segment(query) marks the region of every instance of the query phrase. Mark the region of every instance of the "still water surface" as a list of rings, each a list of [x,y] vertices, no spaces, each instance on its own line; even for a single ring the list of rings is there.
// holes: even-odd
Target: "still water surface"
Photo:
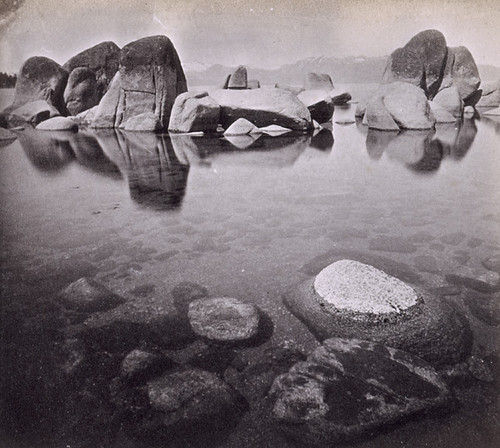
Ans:
[[[478,348],[489,359],[498,360],[498,322],[471,313],[470,302],[487,296],[466,285],[449,284],[449,274],[495,283],[498,275],[482,267],[483,259],[500,254],[500,121],[470,118],[454,125],[440,125],[435,132],[404,132],[398,135],[369,131],[360,124],[336,125],[314,136],[304,135],[267,136],[226,139],[82,130],[78,133],[22,131],[17,141],[0,149],[2,257],[1,262],[3,295],[8,302],[49,296],[84,275],[96,278],[138,307],[172,307],[170,290],[181,281],[197,282],[215,295],[236,297],[256,304],[274,321],[274,333],[267,346],[287,341],[309,351],[318,344],[305,328],[285,310],[280,297],[288,288],[320,270],[324,253],[354,258],[385,256],[414,274],[419,286],[438,292],[449,286],[458,289],[450,299],[471,319]],[[358,446],[495,446],[496,398],[492,396],[488,406],[467,399],[462,411],[442,421],[415,422]],[[273,439],[244,420],[223,447],[252,446],[287,446],[282,439]],[[353,117],[353,107],[337,108],[334,118]],[[485,299],[499,301],[498,292]],[[23,418],[12,416],[11,427]]]

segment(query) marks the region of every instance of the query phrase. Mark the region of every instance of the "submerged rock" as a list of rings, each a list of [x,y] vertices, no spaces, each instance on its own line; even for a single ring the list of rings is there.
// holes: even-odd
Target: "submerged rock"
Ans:
[[[157,353],[139,349],[135,349],[128,353],[121,363],[119,376],[122,379],[130,383],[138,383],[157,375],[168,368],[172,366],[172,362],[167,358]]]
[[[168,127],[169,131],[182,133],[197,132],[216,132],[219,121],[220,113],[220,106],[205,92],[197,93],[187,92],[179,95],[175,100],[172,110]]]
[[[221,124],[226,128],[239,118],[245,118],[253,123],[258,127],[263,127],[268,125],[275,124],[295,130],[301,130],[310,129],[312,125],[310,113],[304,104],[293,94],[286,90],[271,88],[259,88],[261,89],[233,90],[216,90],[211,93],[212,98],[221,106]]]
[[[61,293],[62,303],[68,308],[83,312],[94,312],[108,310],[124,303],[126,300],[111,291],[101,284],[90,278],[83,277],[66,287]]]
[[[446,385],[431,366],[405,352],[367,341],[340,339],[335,338],[324,341],[323,345],[312,352],[305,362],[298,362],[288,372],[277,377],[270,391],[272,402],[271,416],[282,431],[295,441],[309,446],[326,447],[367,435],[402,420],[447,405],[450,401],[451,395]]]
[[[237,299],[226,297],[218,298],[204,298],[190,303],[188,313],[189,322],[195,333],[200,336],[216,342],[243,342],[255,338],[259,330],[260,318],[260,314],[259,310],[255,305],[244,303]]]
[[[456,363],[464,359],[470,353],[472,338],[468,322],[460,315],[439,299],[412,287],[374,267],[350,260],[340,260],[327,267],[317,276],[290,290],[284,297],[284,303],[311,331],[321,341],[331,337],[360,338],[377,342],[410,352],[436,365]]]

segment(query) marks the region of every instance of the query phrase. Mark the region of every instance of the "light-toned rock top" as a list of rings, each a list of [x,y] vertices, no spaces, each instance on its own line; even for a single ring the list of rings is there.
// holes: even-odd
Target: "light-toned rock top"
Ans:
[[[340,260],[324,268],[316,277],[314,283],[314,288],[318,295],[328,304],[339,310],[363,313],[383,314],[388,313],[398,313],[417,304],[418,296],[415,290],[403,282],[371,266],[352,260]]]

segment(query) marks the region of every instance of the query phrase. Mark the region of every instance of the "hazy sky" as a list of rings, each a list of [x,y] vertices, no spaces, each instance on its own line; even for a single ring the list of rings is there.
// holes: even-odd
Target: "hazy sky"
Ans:
[[[183,63],[188,66],[195,62],[232,65],[245,64],[255,67],[275,67],[311,56],[340,56],[353,55],[380,56],[389,54],[396,48],[403,45],[415,34],[423,29],[434,28],[443,31],[449,46],[465,45],[470,49],[477,63],[500,65],[500,0],[236,0],[0,0],[0,71],[17,72],[23,61],[34,55],[47,56],[62,64],[73,55],[104,40],[112,40],[121,47],[131,41],[148,35],[165,34],[172,40]]]

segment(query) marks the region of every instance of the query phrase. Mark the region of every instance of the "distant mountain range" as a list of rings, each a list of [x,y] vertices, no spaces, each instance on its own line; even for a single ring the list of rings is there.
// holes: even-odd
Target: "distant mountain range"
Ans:
[[[380,82],[388,57],[383,57],[346,57],[342,58],[328,57],[312,57],[300,60],[292,64],[287,64],[275,69],[267,69],[247,67],[249,79],[258,79],[262,85],[273,85],[277,83],[296,85],[302,85],[305,74],[309,72],[329,73],[334,83],[376,83]],[[235,67],[217,64],[209,66],[201,63],[186,63],[184,68],[189,86],[203,86],[222,85],[228,75],[233,71]],[[478,65],[482,81],[492,81],[500,78],[500,67],[488,65]]]

